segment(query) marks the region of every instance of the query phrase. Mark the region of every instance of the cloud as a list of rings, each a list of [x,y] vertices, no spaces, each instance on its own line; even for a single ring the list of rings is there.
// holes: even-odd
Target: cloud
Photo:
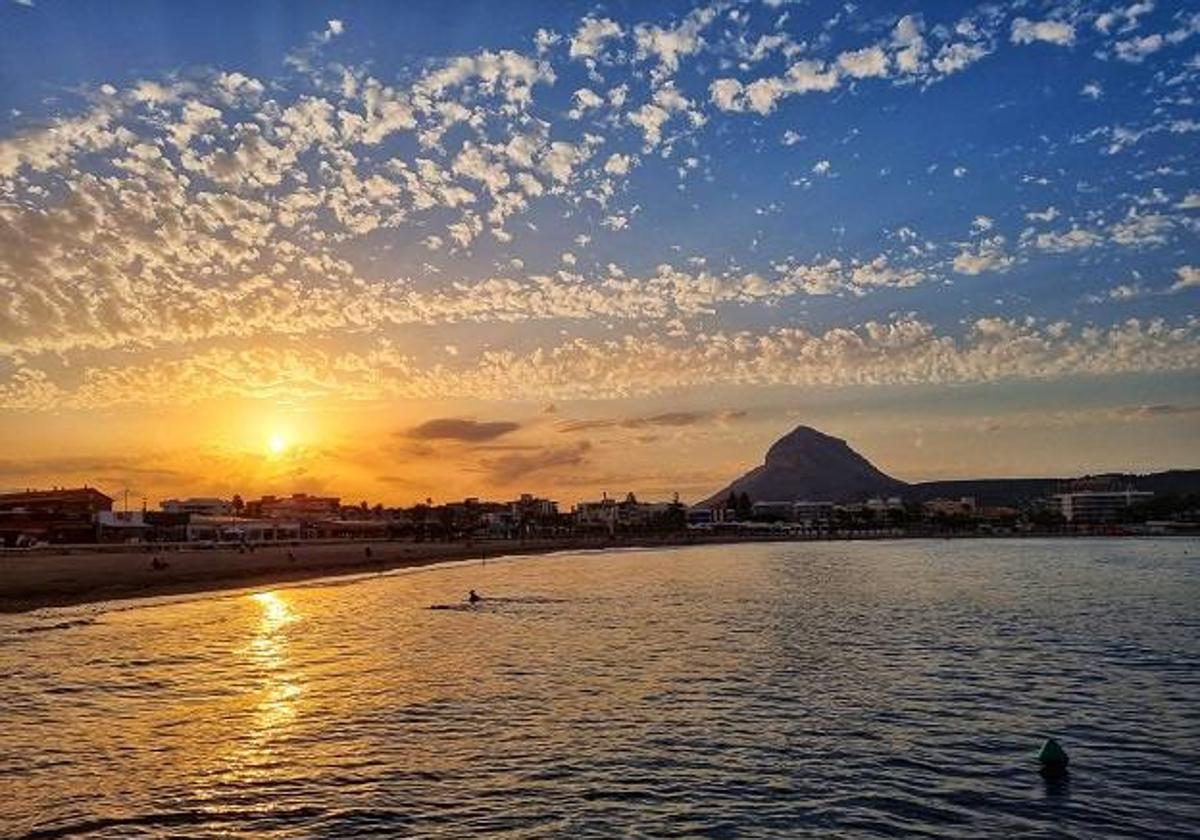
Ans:
[[[898,20],[893,30],[892,43],[897,49],[894,56],[897,67],[901,73],[915,74],[921,71],[922,60],[926,50],[926,44],[923,34],[923,23],[919,16],[905,15]]]
[[[1037,221],[1049,223],[1059,217],[1060,212],[1055,206],[1049,206],[1041,211],[1030,211],[1025,214],[1026,219],[1030,221]]]
[[[725,386],[823,387],[970,383],[1200,369],[1200,319],[1188,317],[1176,322],[1131,319],[1105,327],[1021,318],[977,317],[959,336],[941,332],[913,315],[814,332],[795,326],[758,331],[712,331],[673,336],[627,334],[606,340],[572,339],[520,353],[509,349],[491,350],[428,367],[384,342],[369,350],[324,349],[311,344],[283,349],[261,347],[239,351],[216,349],[184,357],[137,364],[95,365],[80,370],[75,384],[56,384],[46,370],[23,365],[0,380],[0,403],[11,411],[86,409],[124,405],[187,405],[229,398],[278,401],[466,398],[500,402],[622,398]],[[1183,272],[1185,283],[1196,274]]]
[[[1075,39],[1075,31],[1074,26],[1067,22],[1054,20],[1035,22],[1023,17],[1018,17],[1011,23],[1011,42],[1018,44],[1027,44],[1037,42],[1043,42],[1063,46],[1069,46],[1073,44]]]
[[[812,92],[830,92],[839,85],[839,74],[836,66],[828,66],[823,61],[805,59],[792,64],[783,77],[772,76],[760,78],[745,85],[736,79],[727,78],[717,79],[709,85],[710,100],[721,110],[738,112],[749,110],[764,115],[771,113],[781,99],[794,95]]]
[[[595,58],[600,54],[605,42],[612,39],[622,37],[623,31],[618,23],[608,18],[597,18],[589,16],[582,20],[574,36],[570,41],[569,54],[571,58]]]
[[[1148,36],[1133,38],[1116,43],[1115,51],[1118,58],[1129,63],[1141,63],[1148,56],[1158,51],[1166,44],[1162,35],[1156,33]]]
[[[1066,231],[1041,233],[1037,235],[1034,240],[1036,247],[1043,251],[1062,254],[1094,247],[1102,242],[1103,238],[1097,233],[1076,227]]]
[[[974,247],[964,247],[954,259],[952,264],[955,271],[961,274],[974,276],[985,272],[1004,271],[1013,265],[1015,259],[1004,251],[1005,240],[1003,236],[997,235],[977,243]]]
[[[675,114],[684,113],[690,116],[694,125],[703,118],[696,112],[690,111],[693,103],[685,97],[670,83],[666,83],[655,91],[650,102],[646,103],[638,109],[628,114],[629,123],[642,129],[644,137],[644,149],[648,151],[661,144],[663,127]]]
[[[1178,292],[1193,288],[1200,288],[1200,266],[1192,266],[1188,265],[1177,268],[1176,273],[1179,279],[1169,288],[1172,293]]]
[[[660,427],[671,428],[682,428],[717,422],[725,422],[741,419],[747,416],[747,412],[740,410],[725,410],[721,411],[677,411],[637,417],[578,420],[563,420],[555,426],[560,433],[577,433],[617,428],[631,430],[637,430]]]
[[[635,27],[634,34],[638,59],[655,58],[659,64],[653,74],[653,82],[658,85],[679,69],[680,59],[697,53],[704,43],[700,33],[716,18],[716,9],[709,7],[701,7],[690,12],[678,26],[664,28],[659,26],[642,24]]]
[[[43,172],[68,163],[77,155],[98,152],[116,147],[119,143],[132,141],[133,136],[129,131],[121,128],[118,123],[123,108],[117,103],[104,101],[81,116],[54,119],[46,128],[32,130],[0,141],[0,179],[11,178],[22,169]]]
[[[846,75],[856,79],[873,78],[882,78],[888,75],[890,60],[887,53],[878,45],[857,50],[844,52],[839,55],[837,61],[840,68]]]
[[[520,429],[520,424],[507,421],[478,421],[470,419],[440,418],[427,421],[407,431],[405,436],[420,440],[450,440],[466,442],[475,442],[490,441]]]

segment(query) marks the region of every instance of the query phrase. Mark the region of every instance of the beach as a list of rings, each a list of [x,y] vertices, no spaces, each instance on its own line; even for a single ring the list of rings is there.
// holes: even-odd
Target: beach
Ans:
[[[647,537],[634,542],[597,538],[567,537],[518,540],[476,540],[468,542],[362,541],[259,545],[252,551],[229,547],[207,548],[192,547],[164,550],[145,546],[48,548],[25,552],[8,551],[0,554],[0,614],[121,599],[183,594],[289,583],[328,576],[376,572],[454,561],[616,547],[681,545],[702,541],[695,538]],[[159,558],[166,565],[155,568],[154,558]]]

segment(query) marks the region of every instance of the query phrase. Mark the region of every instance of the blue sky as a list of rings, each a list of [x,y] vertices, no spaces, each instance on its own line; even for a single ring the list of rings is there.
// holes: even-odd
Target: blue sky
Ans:
[[[578,414],[635,417],[674,401],[700,418],[669,430],[673,436],[734,434],[742,448],[716,474],[810,411],[899,459],[895,419],[912,393],[971,393],[972,435],[983,435],[1005,414],[1043,450],[1060,449],[1072,410],[1089,419],[1107,450],[1154,428],[1166,448],[1151,466],[1179,462],[1196,444],[1200,198],[1196,174],[1200,14],[1182,3],[1035,2],[979,5],[785,2],[488,4],[484,3],[68,4],[40,0],[0,4],[0,264],[0,424],[24,430],[46,415],[101,414],[125,429],[131,415],[249,403],[258,412],[394,407],[411,423],[436,414],[533,417],[550,405]],[[554,485],[564,469],[596,468],[605,440],[584,452],[545,446],[516,472]],[[1071,449],[1080,468],[1121,465]],[[7,471],[20,478],[43,468],[16,459]],[[313,480],[321,469],[306,461],[291,474]],[[858,414],[821,413],[849,400]],[[523,419],[530,441],[545,428]],[[1038,455],[1012,468],[1037,471]]]

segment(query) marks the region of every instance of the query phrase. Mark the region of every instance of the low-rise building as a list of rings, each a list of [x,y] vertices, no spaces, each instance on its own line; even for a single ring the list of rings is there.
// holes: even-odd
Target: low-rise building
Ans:
[[[925,502],[922,507],[925,515],[935,517],[949,517],[953,518],[974,516],[977,511],[976,499],[972,497],[961,497],[957,499],[935,499]]]
[[[208,516],[226,516],[233,513],[233,507],[231,502],[215,497],[193,497],[185,499],[168,499],[161,502],[160,507],[163,512],[174,514],[194,514]]]
[[[298,540],[301,536],[301,526],[299,522],[274,519],[258,519],[229,516],[214,516],[190,515],[185,530],[185,539],[193,542],[197,541],[253,543]]]
[[[886,498],[878,497],[869,498],[863,505],[864,509],[876,514],[884,514],[890,511],[894,511],[903,510],[903,500],[899,497],[894,496]]]
[[[0,494],[0,544],[15,545],[36,542],[65,543],[86,543],[96,541],[96,518],[99,513],[112,510],[113,499],[93,487],[57,488],[49,490],[29,490],[19,493]]]
[[[99,542],[122,543],[142,542],[153,531],[153,527],[145,521],[145,512],[139,511],[101,511],[96,514],[96,537]]]
[[[792,521],[807,528],[817,528],[828,527],[832,521],[834,513],[834,505],[832,501],[795,501],[792,506]]]
[[[340,498],[314,496],[304,493],[297,493],[284,497],[267,495],[258,500],[253,500],[246,503],[245,512],[248,518],[292,520],[304,523],[327,519],[339,519],[341,512]]]
[[[683,506],[673,502],[662,502],[648,503],[638,501],[633,493],[629,493],[622,502],[605,496],[598,502],[581,502],[576,505],[574,511],[576,527],[586,529],[602,528],[612,531],[619,529],[635,530],[654,526],[664,521],[675,506],[681,511],[679,526],[684,525]]]
[[[753,519],[760,520],[783,521],[788,522],[792,521],[794,510],[794,503],[790,501],[774,501],[765,500],[753,502],[751,509],[751,515]]]

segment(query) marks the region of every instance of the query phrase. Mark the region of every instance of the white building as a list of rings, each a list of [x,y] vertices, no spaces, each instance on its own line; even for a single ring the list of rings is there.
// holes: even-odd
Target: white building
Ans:
[[[829,525],[833,519],[834,505],[832,501],[798,501],[793,503],[793,521],[809,528]]]
[[[174,514],[193,514],[205,516],[229,516],[232,512],[232,506],[230,502],[219,498],[211,497],[195,497],[184,499],[171,499],[163,500],[160,505],[163,512]]]
[[[236,542],[256,543],[278,541],[292,541],[301,539],[300,523],[275,520],[248,519],[230,516],[214,516],[192,515],[186,527],[186,540],[191,541]]]

